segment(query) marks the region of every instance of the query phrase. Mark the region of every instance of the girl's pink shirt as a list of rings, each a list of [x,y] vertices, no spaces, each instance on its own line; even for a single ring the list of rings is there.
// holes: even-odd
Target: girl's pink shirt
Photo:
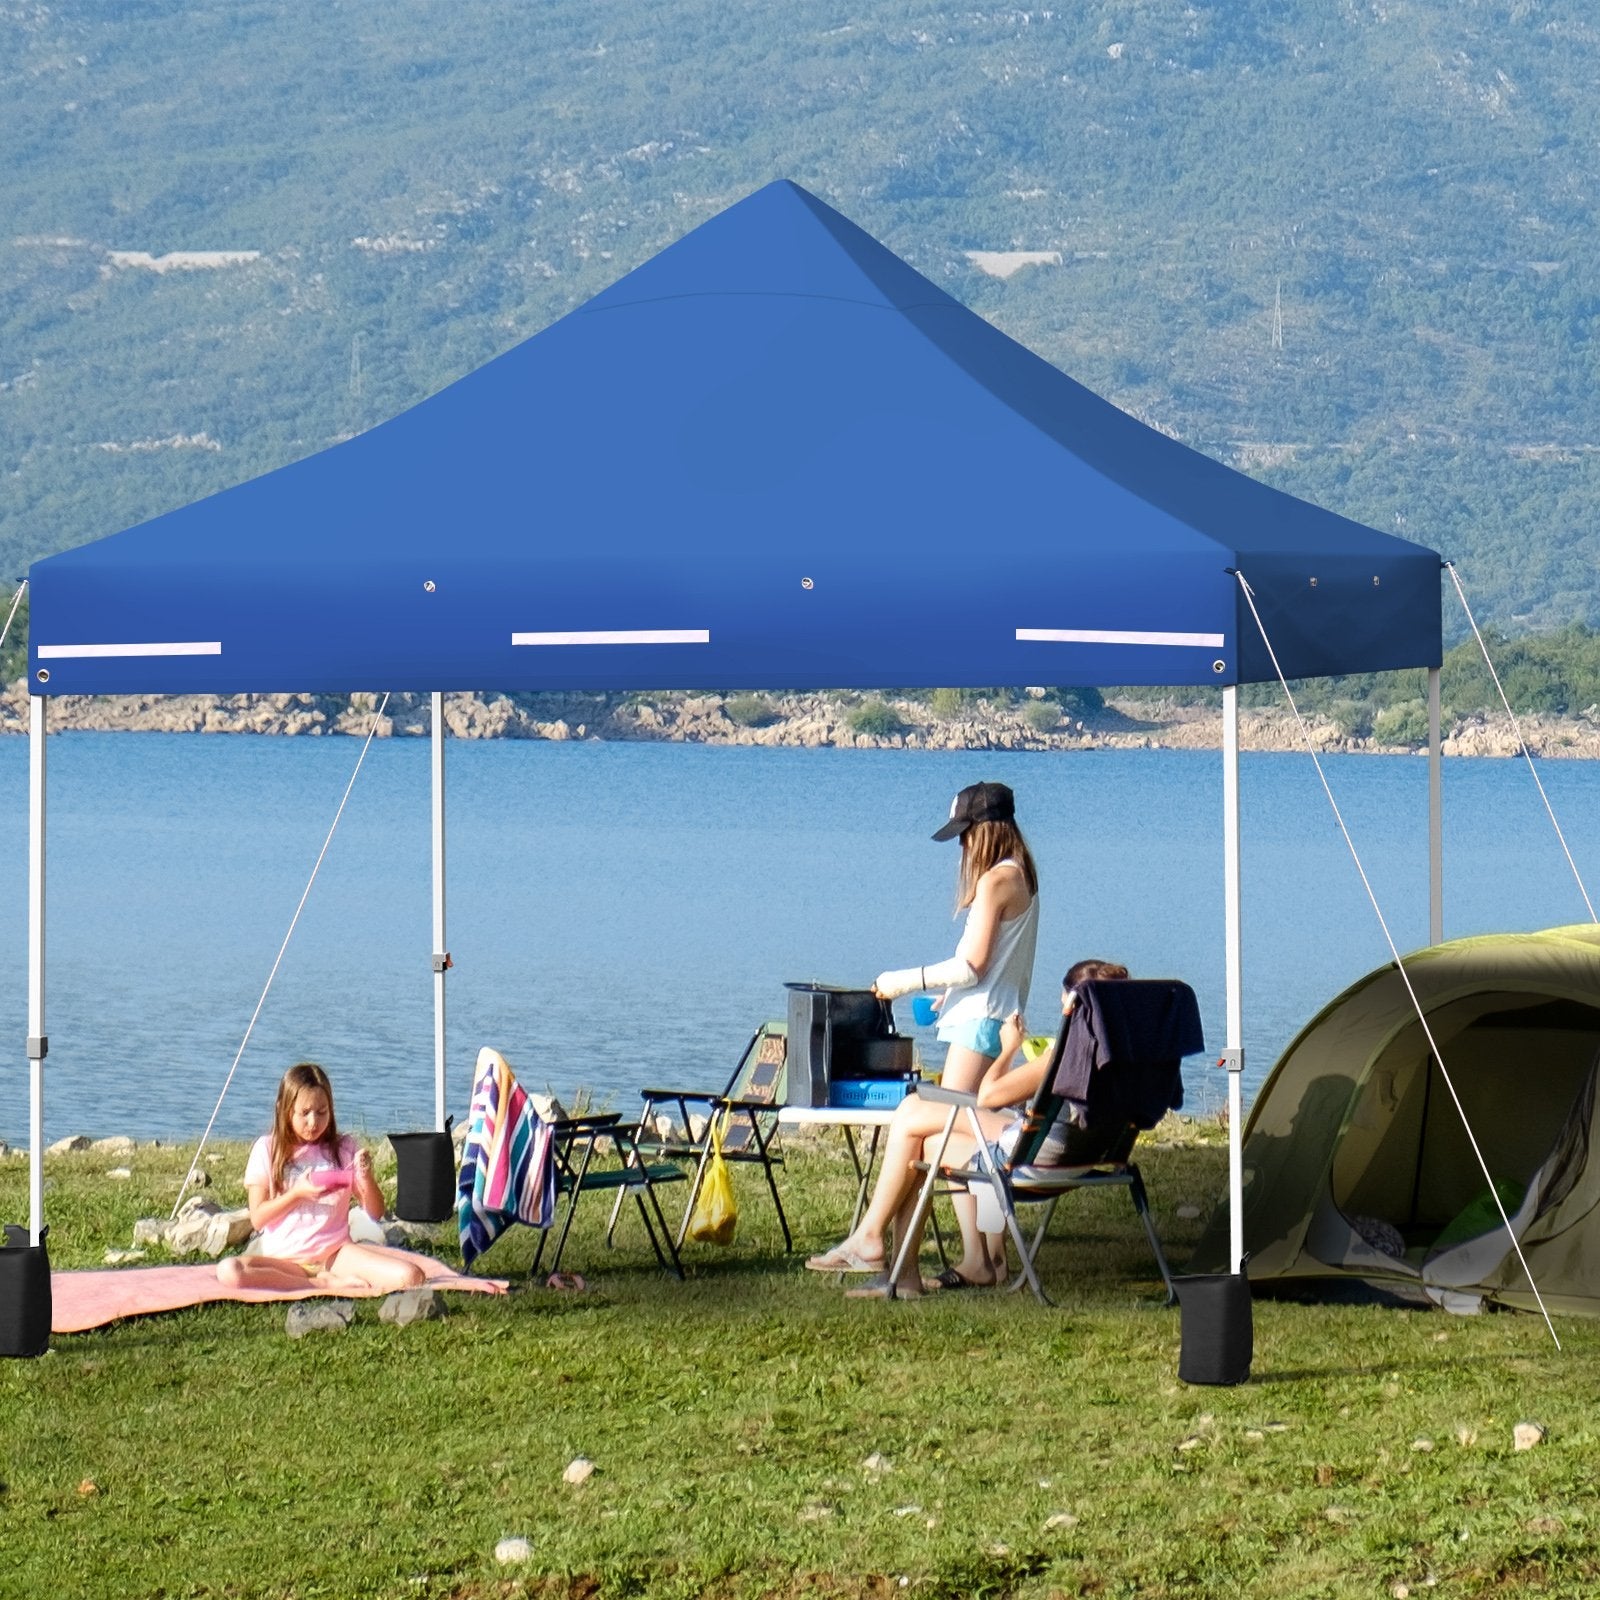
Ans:
[[[332,1189],[316,1201],[302,1201],[261,1231],[259,1251],[268,1257],[320,1263],[349,1241],[349,1211],[352,1192],[347,1188]],[[309,1173],[324,1169],[351,1169],[358,1145],[351,1135],[341,1137],[336,1157],[324,1143],[298,1146],[286,1167],[283,1186],[286,1191]],[[244,1179],[246,1186],[271,1186],[272,1142],[270,1134],[257,1139],[250,1152]]]

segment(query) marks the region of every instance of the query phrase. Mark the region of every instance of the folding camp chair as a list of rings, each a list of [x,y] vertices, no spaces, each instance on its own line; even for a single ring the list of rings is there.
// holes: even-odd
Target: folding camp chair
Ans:
[[[782,1164],[782,1153],[775,1148],[778,1133],[777,1112],[783,1102],[786,1080],[787,1027],[782,1021],[765,1021],[749,1041],[725,1087],[719,1092],[643,1088],[638,1148],[641,1157],[693,1164],[693,1177],[675,1245],[681,1250],[710,1160],[712,1128],[719,1119],[726,1118],[721,1147],[725,1161],[761,1164],[783,1234],[786,1252],[792,1250],[792,1238],[773,1169]],[[620,1192],[612,1213],[613,1229],[620,1213],[622,1196]],[[691,1107],[705,1107],[699,1118],[692,1118]]]
[[[1126,1186],[1153,1252],[1171,1305],[1176,1298],[1171,1272],[1151,1216],[1146,1188],[1132,1153],[1140,1131],[1153,1127],[1167,1111],[1182,1106],[1180,1057],[1202,1049],[1197,1006],[1189,986],[1165,980],[1122,980],[1082,985],[1079,1005],[1057,1036],[1041,1084],[1025,1112],[1023,1126],[1009,1159],[998,1162],[979,1122],[977,1096],[921,1083],[918,1094],[950,1108],[932,1160],[915,1164],[926,1174],[911,1224],[898,1246],[888,1282],[896,1283],[940,1183],[992,1193],[1005,1229],[1017,1248],[1021,1268],[1010,1288],[1028,1284],[1042,1303],[1052,1304],[1038,1277],[1035,1260],[1061,1196],[1075,1189]],[[1087,1088],[1085,1101],[1062,1094],[1068,1045],[1077,1043],[1074,1061],[1095,1063]],[[1070,1103],[1085,1120],[1069,1123],[1062,1155],[1046,1164],[1036,1160],[1049,1133]],[[962,1117],[977,1149],[968,1163],[950,1166],[944,1159],[950,1137]],[[1044,1204],[1045,1212],[1031,1240],[1025,1237],[1015,1211],[1020,1204]]]
[[[657,1184],[685,1180],[685,1171],[670,1162],[650,1163],[639,1150],[637,1125],[624,1123],[619,1113],[562,1118],[550,1124],[557,1193],[566,1197],[550,1272],[558,1272],[580,1195],[590,1191],[616,1191],[616,1203],[606,1237],[609,1245],[623,1201],[632,1195],[659,1265],[670,1268],[681,1280],[684,1276],[673,1236],[667,1225],[656,1194]],[[531,1270],[536,1277],[550,1230],[543,1230]],[[604,1165],[595,1166],[600,1141],[608,1141],[611,1148]]]

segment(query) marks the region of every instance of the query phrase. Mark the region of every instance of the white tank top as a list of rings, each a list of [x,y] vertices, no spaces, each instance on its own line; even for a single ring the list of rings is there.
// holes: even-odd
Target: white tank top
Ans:
[[[1033,895],[1023,913],[997,926],[987,970],[971,984],[952,988],[940,1013],[939,1036],[944,1037],[947,1024],[975,1022],[987,1018],[1003,1020],[1013,1013],[1024,1010],[1030,989],[1036,949],[1038,895]],[[1003,864],[1020,865],[1009,858]]]

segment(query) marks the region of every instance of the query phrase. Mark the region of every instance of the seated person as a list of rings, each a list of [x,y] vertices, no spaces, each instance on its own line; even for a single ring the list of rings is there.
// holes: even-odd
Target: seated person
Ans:
[[[853,1233],[833,1249],[808,1259],[807,1268],[822,1272],[847,1271],[885,1273],[889,1262],[885,1236],[892,1222],[897,1239],[910,1224],[918,1199],[919,1177],[913,1163],[934,1158],[949,1114],[949,1107],[911,1095],[897,1107],[890,1123],[879,1175],[869,1206]],[[977,1086],[979,1124],[998,1164],[1008,1158],[1022,1132],[1025,1111],[1049,1069],[1054,1052],[1046,1052],[1033,1061],[1016,1061],[1026,1031],[1023,1017],[1015,1012],[1002,1028],[1002,1049]],[[1004,1234],[984,1236],[977,1228],[975,1203],[965,1194],[956,1208],[964,1248],[960,1262],[932,1283],[943,1288],[986,1286],[1002,1282],[1006,1274]],[[1128,978],[1128,970],[1119,964],[1090,959],[1074,963],[1063,980],[1062,1027],[1076,1005],[1078,984]],[[964,1118],[957,1122],[944,1151],[947,1166],[968,1166],[977,1160],[976,1147]],[[919,1239],[908,1252],[895,1293],[907,1298],[924,1292],[917,1261]],[[1066,1111],[1046,1135],[1037,1158],[1042,1165],[1059,1158],[1067,1143],[1068,1124]],[[887,1280],[850,1293],[857,1297],[883,1297],[888,1289]]]

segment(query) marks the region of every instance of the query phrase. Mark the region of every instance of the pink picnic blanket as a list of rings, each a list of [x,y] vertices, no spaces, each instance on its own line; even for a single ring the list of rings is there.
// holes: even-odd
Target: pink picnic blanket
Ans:
[[[378,1297],[389,1291],[374,1290],[362,1295],[343,1290],[333,1291],[312,1287],[291,1290],[229,1289],[219,1281],[215,1263],[210,1264],[58,1271],[51,1272],[53,1334],[78,1332],[105,1325],[125,1317],[168,1311],[216,1301],[260,1302],[304,1299],[327,1294],[339,1298]],[[481,1293],[505,1293],[508,1280],[464,1276],[444,1263],[424,1255],[408,1253],[425,1271],[425,1287]]]

